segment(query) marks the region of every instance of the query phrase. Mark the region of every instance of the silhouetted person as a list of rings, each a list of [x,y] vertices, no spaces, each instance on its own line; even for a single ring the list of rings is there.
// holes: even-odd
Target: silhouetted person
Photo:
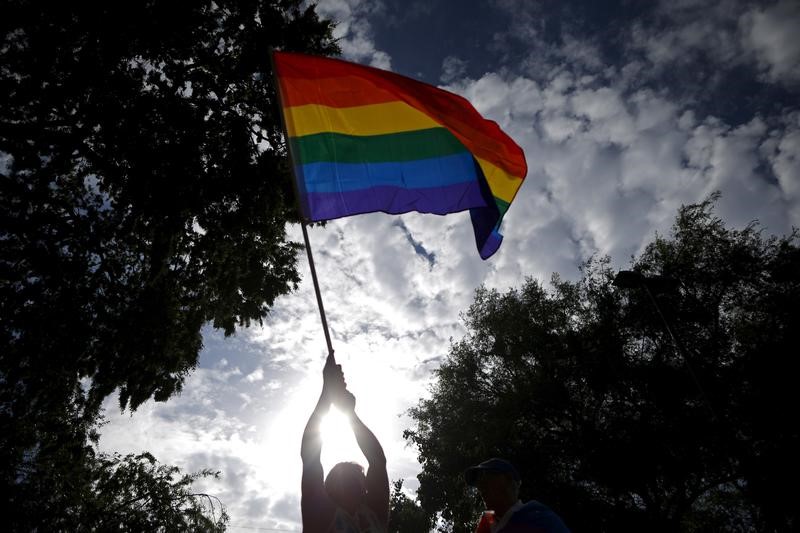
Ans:
[[[521,483],[520,475],[511,463],[502,459],[494,458],[467,469],[464,474],[466,483],[478,489],[487,509],[482,515],[476,529],[476,533],[570,533],[558,515],[546,506],[534,500],[523,504],[519,499],[519,490]]]
[[[310,417],[304,432],[301,447],[303,466],[301,489],[301,508],[304,533],[386,533],[388,525],[389,505],[389,486],[385,456],[379,441],[355,413],[355,397],[347,390],[341,365],[334,365],[330,357],[323,371],[323,388],[318,402]],[[348,462],[339,463],[332,468],[323,484],[323,470],[320,459],[322,445],[320,427],[321,420],[333,403],[347,415],[357,442],[369,465],[366,475],[359,464]]]

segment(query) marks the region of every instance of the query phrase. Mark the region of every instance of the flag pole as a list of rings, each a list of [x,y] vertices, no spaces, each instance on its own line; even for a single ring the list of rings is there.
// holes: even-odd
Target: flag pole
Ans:
[[[334,352],[332,345],[320,290],[308,234],[305,220],[301,220],[301,225],[311,273],[322,324],[325,338],[328,350],[328,359],[325,364],[335,364]]]
[[[282,106],[283,99],[275,65],[274,54],[274,49],[270,48],[268,53],[272,72],[273,82],[278,100],[278,105],[283,134],[289,156],[292,175],[292,182],[301,223],[302,231],[314,288],[325,338],[328,350],[328,355],[326,361],[326,366],[331,366],[336,364],[330,335],[315,266],[307,229],[306,217],[303,210],[297,183],[297,177],[294,164],[295,158],[289,138]]]

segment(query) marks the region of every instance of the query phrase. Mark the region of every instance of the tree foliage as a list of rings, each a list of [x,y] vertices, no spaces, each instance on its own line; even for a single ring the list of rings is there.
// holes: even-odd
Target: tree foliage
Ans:
[[[50,531],[153,531],[168,532],[201,531],[211,532],[224,531],[228,520],[224,507],[215,496],[192,492],[193,483],[202,478],[218,478],[219,473],[208,470],[182,475],[177,467],[159,464],[150,453],[122,455],[116,454],[95,454],[93,447],[86,447],[84,460],[67,465],[39,462],[38,467],[44,469],[34,479],[45,486],[39,487],[32,483],[22,483],[17,491],[10,496],[10,511],[5,515],[7,527],[14,531],[31,531],[45,527]],[[58,460],[51,453],[44,460]]]
[[[554,278],[549,289],[532,279],[505,293],[481,288],[465,317],[469,335],[452,345],[448,358],[438,371],[431,396],[411,411],[416,426],[405,435],[417,447],[422,467],[418,497],[427,513],[440,513],[453,532],[472,532],[479,502],[460,477],[466,467],[493,455],[509,458],[522,470],[522,499],[534,498],[552,506],[575,531],[794,531],[798,526],[800,424],[793,372],[800,332],[800,252],[796,235],[765,238],[755,223],[739,231],[727,228],[713,213],[713,199],[680,209],[670,238],[657,237],[631,265],[644,281],[633,288],[617,287],[607,259],[588,261],[577,283]]]
[[[425,533],[432,530],[434,523],[434,516],[423,509],[418,503],[407,496],[402,490],[403,480],[399,479],[394,482],[390,498],[390,508],[389,533]]]
[[[285,223],[296,218],[269,59],[269,47],[325,54],[336,52],[331,25],[300,0],[88,3],[80,2],[41,3],[14,0],[4,3],[0,26],[0,331],[0,468],[5,492],[20,490],[19,481],[37,485],[24,471],[41,472],[33,462],[83,447],[104,398],[118,389],[121,407],[134,409],[148,399],[164,400],[179,391],[186,375],[196,366],[204,323],[229,333],[264,317],[276,298],[297,284],[296,256],[299,246],[286,238]]]

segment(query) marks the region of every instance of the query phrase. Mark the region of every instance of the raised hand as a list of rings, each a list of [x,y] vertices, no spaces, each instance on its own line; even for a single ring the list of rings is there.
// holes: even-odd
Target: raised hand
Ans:
[[[346,389],[346,384],[341,365],[336,364],[331,357],[328,359],[323,370],[323,393],[333,401],[340,395],[342,391]]]
[[[356,402],[355,396],[344,387],[334,399],[334,403],[340,410],[346,414],[354,413],[355,406]]]

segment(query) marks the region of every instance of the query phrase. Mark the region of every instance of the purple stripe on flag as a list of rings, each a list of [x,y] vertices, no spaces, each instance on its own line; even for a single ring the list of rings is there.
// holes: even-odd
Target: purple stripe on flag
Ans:
[[[363,213],[378,212],[397,214],[413,211],[442,215],[477,207],[487,207],[487,201],[481,190],[478,182],[474,181],[443,186],[420,189],[411,189],[389,186],[382,186],[361,190],[324,193],[305,193],[305,199],[310,210],[310,220],[315,221],[325,220]]]

